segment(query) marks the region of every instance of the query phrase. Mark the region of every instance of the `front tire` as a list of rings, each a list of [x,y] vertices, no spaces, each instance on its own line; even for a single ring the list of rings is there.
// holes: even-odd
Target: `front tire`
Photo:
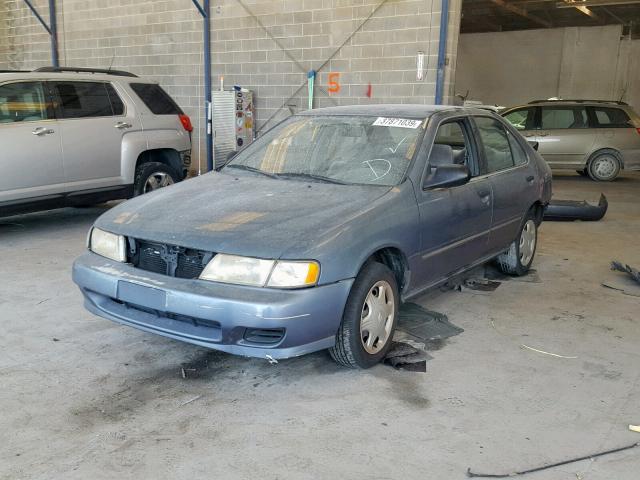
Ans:
[[[136,172],[134,186],[134,196],[138,196],[176,183],[179,179],[179,175],[170,167],[165,164],[158,162],[147,162],[140,165],[136,168]]]
[[[591,179],[597,181],[613,181],[618,175],[621,168],[621,162],[617,155],[612,151],[605,151],[595,156],[589,163],[588,170],[588,174]]]
[[[336,336],[336,345],[329,350],[331,356],[338,364],[352,368],[369,368],[383,360],[391,345],[394,331],[397,323],[399,304],[399,297],[397,284],[395,276],[385,265],[375,262],[369,262],[363,268],[356,278],[346,303],[342,321]]]
[[[496,260],[499,268],[502,272],[509,275],[520,276],[527,274],[533,261],[537,245],[537,224],[533,211],[529,211],[522,224],[520,230],[518,237],[511,244],[508,251],[498,256]]]

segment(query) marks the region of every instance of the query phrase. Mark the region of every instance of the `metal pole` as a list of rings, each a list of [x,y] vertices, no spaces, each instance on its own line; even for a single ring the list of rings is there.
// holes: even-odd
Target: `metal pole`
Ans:
[[[440,105],[443,101],[445,76],[446,56],[447,39],[448,31],[449,0],[442,0],[439,37],[438,58],[436,83],[435,104]]]
[[[50,32],[51,48],[52,62],[54,67],[59,67],[58,39],[57,38],[57,26],[56,7],[55,0],[49,0],[49,16]]]
[[[205,97],[206,140],[207,171],[214,170],[214,145],[213,124],[212,117],[213,113],[212,108],[212,91],[211,68],[211,55],[210,32],[210,0],[204,0],[203,5],[204,14],[203,19],[204,33],[203,31],[204,49],[204,73]]]

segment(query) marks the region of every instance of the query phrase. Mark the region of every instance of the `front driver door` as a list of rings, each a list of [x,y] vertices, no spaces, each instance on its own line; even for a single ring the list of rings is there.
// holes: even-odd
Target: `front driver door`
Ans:
[[[466,184],[447,188],[419,189],[418,197],[421,237],[421,269],[417,274],[416,283],[424,288],[434,284],[465,267],[475,263],[486,255],[489,231],[491,222],[493,197],[490,182],[475,175],[478,171],[478,161],[477,148],[473,139],[468,119],[464,117],[441,122],[437,129],[433,144],[449,146],[453,149],[453,163],[466,164],[474,177]],[[430,158],[426,168],[428,173],[433,167],[434,159]]]
[[[31,81],[27,82],[11,82],[0,85],[0,206],[34,200],[62,199],[64,192],[64,174],[62,160],[61,137],[58,124],[53,115],[50,98],[42,82]]]

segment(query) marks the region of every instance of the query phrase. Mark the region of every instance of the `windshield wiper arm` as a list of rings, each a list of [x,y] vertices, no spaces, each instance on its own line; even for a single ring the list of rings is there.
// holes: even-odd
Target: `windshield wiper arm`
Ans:
[[[257,168],[242,164],[230,164],[223,167],[226,168],[233,168],[240,169],[256,173],[259,173],[269,177],[277,179],[278,177],[277,175],[267,172],[264,171]]]
[[[347,185],[350,183],[344,181],[333,178],[312,174],[306,173],[286,172],[277,174],[277,177],[285,177],[302,178],[306,178],[323,182],[328,183],[339,184],[343,185]]]

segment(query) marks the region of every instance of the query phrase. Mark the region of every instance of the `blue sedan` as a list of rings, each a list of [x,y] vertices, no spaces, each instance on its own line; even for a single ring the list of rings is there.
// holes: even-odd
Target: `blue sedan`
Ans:
[[[319,109],[291,116],[234,156],[223,169],[122,203],[99,217],[89,233],[88,250],[73,263],[73,278],[84,295],[86,308],[99,316],[152,333],[235,354],[272,359],[286,358],[328,348],[334,360],[345,366],[367,368],[382,360],[389,348],[398,317],[398,304],[491,259],[507,274],[524,275],[531,266],[536,248],[538,227],[551,196],[551,172],[540,156],[508,123],[489,111],[456,107],[373,105]]]

